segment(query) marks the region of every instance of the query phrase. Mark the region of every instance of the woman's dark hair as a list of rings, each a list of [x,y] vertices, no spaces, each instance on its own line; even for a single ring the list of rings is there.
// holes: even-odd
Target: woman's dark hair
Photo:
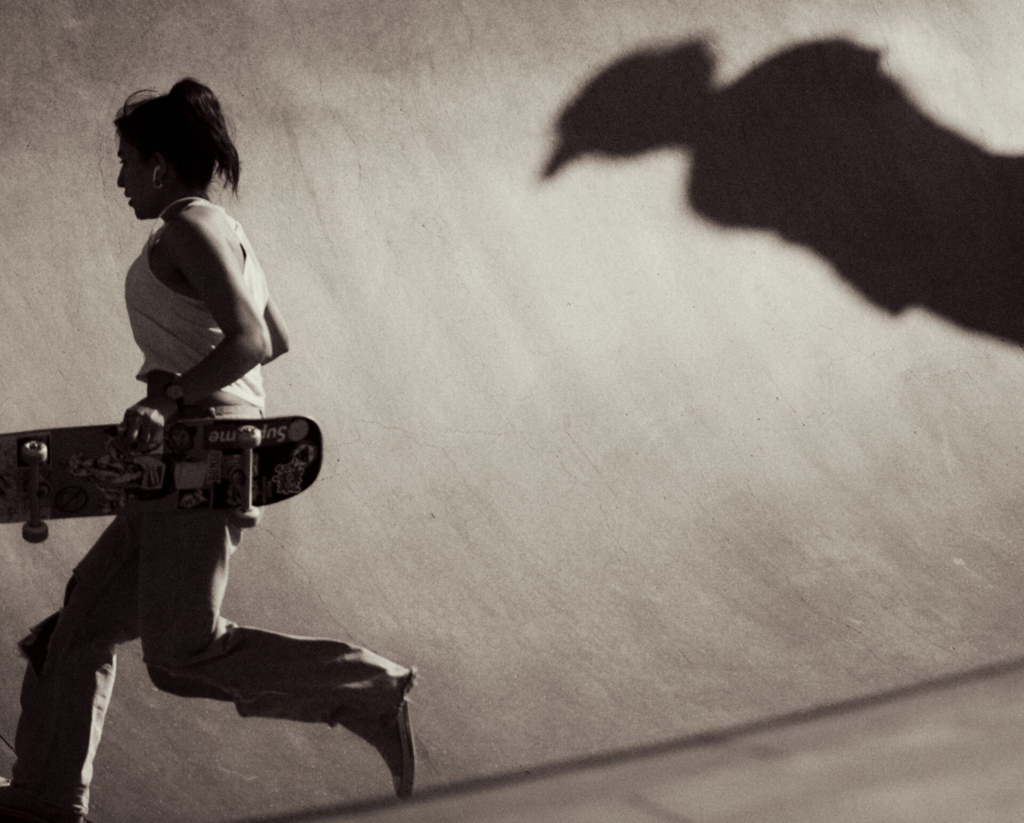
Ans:
[[[210,89],[192,78],[184,78],[175,84],[167,95],[159,95],[152,91],[140,91],[130,95],[113,121],[118,133],[135,147],[146,160],[158,151],[173,167],[186,185],[206,188],[216,172],[233,191],[237,191],[240,169],[239,159],[218,100]]]

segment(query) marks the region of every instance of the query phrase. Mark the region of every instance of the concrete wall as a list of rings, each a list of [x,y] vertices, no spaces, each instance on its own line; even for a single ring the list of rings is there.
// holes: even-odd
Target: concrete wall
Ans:
[[[192,75],[212,86],[234,122],[243,168],[240,196],[220,198],[252,237],[293,335],[294,351],[267,369],[272,411],[308,413],[329,437],[322,481],[300,498],[271,510],[237,556],[226,614],[240,623],[358,641],[423,672],[414,700],[424,787],[637,745],[889,688],[1019,654],[1022,364],[1016,331],[1015,157],[1024,145],[1020,16],[1012,2],[559,2],[98,2],[0,3],[0,349],[0,430],[115,421],[141,391],[121,293],[123,274],[147,236],[118,191],[112,116],[128,93]],[[127,646],[93,793],[96,821],[199,821],[341,803],[390,791],[376,755],[339,731],[236,718],[231,707],[165,696],[148,685],[136,646]],[[732,129],[684,146],[680,134],[630,158],[589,155],[544,180],[560,114],[590,79],[638,51],[701,39],[712,59],[714,90],[740,89],[760,113],[730,108]],[[880,76],[897,82],[904,104],[871,157],[900,160],[863,166],[863,145],[820,145],[809,121],[748,163],[774,113],[801,110],[773,108],[785,74],[762,86],[750,78],[795,44],[833,40],[881,51]],[[12,742],[21,666],[12,643],[59,604],[66,576],[104,523],[66,520],[41,547],[22,543],[16,526],[0,529],[0,735]],[[906,191],[892,181],[907,179],[915,208],[898,212],[922,233],[907,242],[902,222],[880,230],[867,192]],[[805,230],[820,205],[822,222],[800,234],[786,215],[818,182],[832,186],[802,210]],[[801,167],[789,139],[820,164],[795,195],[782,191]],[[901,254],[848,238],[838,251],[831,234],[871,228]],[[886,271],[913,288],[894,303],[871,289]],[[847,92],[863,137],[876,111]],[[599,143],[631,120],[593,117]],[[844,200],[833,187],[854,179],[866,186]],[[812,73],[793,78],[811,89],[834,89]],[[776,187],[769,207],[745,181]],[[783,156],[798,164],[755,176]],[[996,247],[977,232],[995,225]]]

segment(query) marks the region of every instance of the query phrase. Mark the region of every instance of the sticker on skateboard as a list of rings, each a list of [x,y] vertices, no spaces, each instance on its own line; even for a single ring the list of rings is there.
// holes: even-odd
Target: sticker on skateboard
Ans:
[[[89,426],[0,434],[0,523],[22,522],[25,539],[37,542],[47,537],[45,520],[110,515],[137,504],[154,510],[247,509],[276,503],[301,493],[316,480],[322,461],[322,437],[316,422],[302,416],[247,420],[199,419],[171,421],[159,446],[142,454],[126,443],[118,426]]]

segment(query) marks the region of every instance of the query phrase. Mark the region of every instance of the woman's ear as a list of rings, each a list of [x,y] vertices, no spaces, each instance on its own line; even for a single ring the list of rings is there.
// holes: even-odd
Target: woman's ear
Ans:
[[[152,169],[152,184],[154,189],[161,189],[165,181],[169,166],[162,153],[156,152],[151,159]]]

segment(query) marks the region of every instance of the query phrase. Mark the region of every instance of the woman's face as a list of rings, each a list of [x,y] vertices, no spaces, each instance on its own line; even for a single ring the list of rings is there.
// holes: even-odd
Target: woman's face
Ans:
[[[117,179],[117,186],[123,189],[129,205],[139,220],[152,219],[158,216],[162,210],[161,190],[154,185],[154,175],[158,176],[163,172],[159,169],[160,161],[156,156],[147,161],[143,159],[138,149],[128,141],[119,135],[118,149],[117,153],[122,165]]]

